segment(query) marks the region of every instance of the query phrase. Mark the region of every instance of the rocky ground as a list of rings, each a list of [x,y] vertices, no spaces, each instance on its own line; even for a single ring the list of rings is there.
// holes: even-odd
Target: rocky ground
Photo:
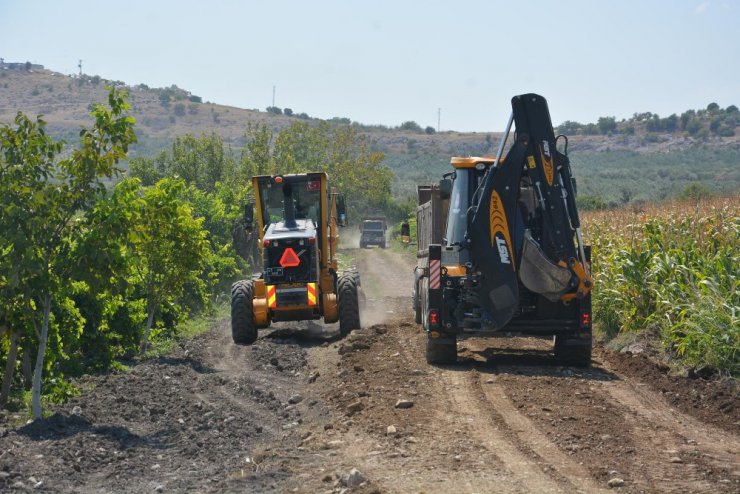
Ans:
[[[731,381],[674,376],[640,352],[616,354],[597,347],[592,368],[583,370],[555,365],[548,341],[525,339],[469,339],[461,341],[459,362],[456,366],[430,367],[424,360],[424,334],[414,322],[409,301],[412,256],[376,249],[348,252],[356,258],[369,299],[362,329],[341,340],[335,328],[311,324],[281,324],[264,331],[252,347],[232,344],[227,320],[167,355],[135,366],[129,372],[85,379],[81,384],[85,392],[47,418],[12,430],[6,415],[0,423],[0,489],[66,492],[377,492],[692,492],[740,492],[740,410],[737,390]]]

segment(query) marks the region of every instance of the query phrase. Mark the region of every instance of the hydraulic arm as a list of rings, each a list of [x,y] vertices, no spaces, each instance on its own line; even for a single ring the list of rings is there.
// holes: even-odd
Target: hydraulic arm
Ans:
[[[512,116],[498,152],[495,164],[488,168],[479,186],[470,211],[466,242],[472,256],[467,270],[477,277],[477,288],[484,323],[496,329],[510,321],[519,306],[520,283],[528,289],[553,301],[560,300],[566,303],[577,297],[584,298],[593,284],[588,271],[580,230],[580,223],[575,202],[575,189],[567,155],[558,151],[546,99],[534,93],[512,97]],[[505,158],[501,158],[512,120],[516,126],[516,137]],[[533,204],[521,200],[523,189],[533,198]]]

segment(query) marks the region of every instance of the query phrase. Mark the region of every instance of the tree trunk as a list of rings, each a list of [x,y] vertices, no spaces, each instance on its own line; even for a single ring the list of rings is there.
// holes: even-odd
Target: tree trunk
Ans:
[[[10,347],[6,364],[5,372],[0,390],[0,408],[4,408],[7,402],[14,373],[17,356],[18,343],[20,338],[18,332],[11,331],[10,334]]]
[[[43,319],[35,368],[33,376],[32,395],[33,419],[39,419],[42,417],[41,398],[41,391],[42,377],[48,334],[50,316],[51,302],[52,297],[49,295],[43,300]]]
[[[32,385],[32,367],[31,356],[32,350],[23,346],[21,353],[21,369],[23,380],[23,386],[26,391],[30,390]]]
[[[148,340],[151,327],[153,323],[154,316],[157,308],[148,308],[148,315],[147,322],[144,335],[141,342],[140,349],[140,353],[143,357],[148,347]]]

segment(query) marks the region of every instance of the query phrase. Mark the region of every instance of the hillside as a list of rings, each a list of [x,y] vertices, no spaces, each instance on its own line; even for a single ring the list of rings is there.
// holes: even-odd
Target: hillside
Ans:
[[[636,114],[632,120],[616,122],[601,118],[598,124],[580,124],[566,120],[559,126],[571,136],[569,149],[581,193],[599,197],[608,203],[622,203],[634,200],[663,199],[675,195],[691,182],[699,182],[711,191],[726,192],[737,191],[740,180],[740,132],[735,132],[737,125],[719,128],[715,114],[700,109],[694,113],[691,132],[681,128],[682,122],[678,116],[661,119],[650,113]],[[139,140],[131,155],[150,156],[167,147],[176,135],[217,132],[234,151],[244,144],[243,134],[248,125],[263,124],[276,131],[302,119],[315,120],[305,115],[289,116],[251,109],[243,109],[200,101],[199,97],[175,86],[157,89],[141,85],[128,87]],[[4,70],[0,71],[0,123],[11,123],[18,110],[33,115],[43,114],[51,133],[72,142],[87,116],[89,104],[105,100],[105,84],[126,85],[119,81],[106,81],[97,76],[73,77],[45,70]],[[394,192],[398,195],[413,195],[416,183],[434,180],[448,170],[449,156],[493,154],[501,133],[462,133],[451,131],[426,133],[421,128],[410,126],[410,130],[352,123],[366,133],[374,149],[385,153],[386,163],[395,173]],[[337,124],[350,123],[348,118],[335,118]],[[501,126],[505,123],[506,115],[501,115]]]

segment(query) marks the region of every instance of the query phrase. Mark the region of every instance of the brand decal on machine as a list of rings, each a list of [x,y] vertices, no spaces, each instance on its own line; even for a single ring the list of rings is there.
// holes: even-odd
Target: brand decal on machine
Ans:
[[[497,191],[493,190],[491,194],[489,206],[489,217],[491,241],[491,246],[498,250],[501,264],[512,264],[511,240],[509,234],[508,224],[503,204]]]
[[[510,259],[509,251],[505,239],[501,237],[496,237],[496,243],[498,250],[500,259],[502,264],[511,264]]]

